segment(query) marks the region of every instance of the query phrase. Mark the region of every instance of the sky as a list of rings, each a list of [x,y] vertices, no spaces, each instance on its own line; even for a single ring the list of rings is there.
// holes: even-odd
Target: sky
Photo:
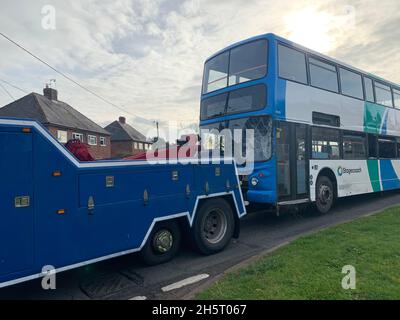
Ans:
[[[48,0],[2,0],[2,9],[0,13],[0,31],[76,81],[119,107],[112,106],[88,93],[59,75],[4,39],[0,36],[0,85],[0,107],[26,94],[1,81],[4,80],[28,92],[41,92],[45,84],[55,78],[60,100],[68,103],[103,127],[121,116],[125,116],[128,122],[148,136],[155,136],[155,121],[160,122],[161,136],[166,136],[169,130],[197,127],[199,115],[199,103],[203,66],[205,59],[217,51],[235,42],[260,34],[272,32],[344,62],[394,82],[400,83],[400,0],[315,1],[227,0]]]

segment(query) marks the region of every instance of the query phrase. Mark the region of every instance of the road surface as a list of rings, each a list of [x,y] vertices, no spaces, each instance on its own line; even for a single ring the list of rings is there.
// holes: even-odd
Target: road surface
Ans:
[[[400,203],[400,192],[391,192],[390,193],[366,195],[347,198],[339,201],[335,208],[328,215],[319,215],[311,211],[302,214],[288,213],[279,217],[261,212],[250,214],[242,221],[241,234],[239,239],[233,241],[224,252],[211,256],[202,256],[192,251],[188,248],[183,248],[177,257],[169,263],[152,267],[143,266],[135,254],[106,261],[69,271],[57,274],[57,290],[42,290],[41,285],[41,280],[36,280],[6,288],[0,289],[0,299],[173,299],[192,298],[195,292],[209,283],[228,269],[240,263],[299,237],[299,236],[374,213],[383,209]]]

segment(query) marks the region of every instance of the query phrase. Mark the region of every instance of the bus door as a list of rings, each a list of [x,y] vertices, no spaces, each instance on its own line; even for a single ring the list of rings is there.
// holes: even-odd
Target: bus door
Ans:
[[[292,201],[297,202],[308,199],[308,186],[307,182],[308,172],[308,157],[309,151],[307,126],[302,124],[298,124],[286,122],[277,122],[276,137],[277,145],[276,143],[277,160],[278,202]]]

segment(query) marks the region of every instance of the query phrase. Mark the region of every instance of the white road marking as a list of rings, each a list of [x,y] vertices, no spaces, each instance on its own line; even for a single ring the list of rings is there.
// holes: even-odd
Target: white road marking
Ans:
[[[174,283],[166,286],[161,289],[163,292],[167,292],[173,290],[181,288],[188,285],[193,284],[209,277],[209,274],[198,274],[200,275],[193,276]]]
[[[128,299],[131,300],[145,300],[148,298],[145,296],[135,296],[135,297]]]

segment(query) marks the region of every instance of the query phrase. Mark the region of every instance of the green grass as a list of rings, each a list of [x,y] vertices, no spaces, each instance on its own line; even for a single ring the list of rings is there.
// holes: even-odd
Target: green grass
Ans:
[[[400,299],[400,207],[386,210],[381,213],[322,231],[312,235],[302,237],[251,264],[241,270],[229,273],[206,290],[198,295],[197,299]],[[341,285],[342,279],[345,275],[341,273],[343,265],[353,265],[356,269],[356,290],[344,290]]]

